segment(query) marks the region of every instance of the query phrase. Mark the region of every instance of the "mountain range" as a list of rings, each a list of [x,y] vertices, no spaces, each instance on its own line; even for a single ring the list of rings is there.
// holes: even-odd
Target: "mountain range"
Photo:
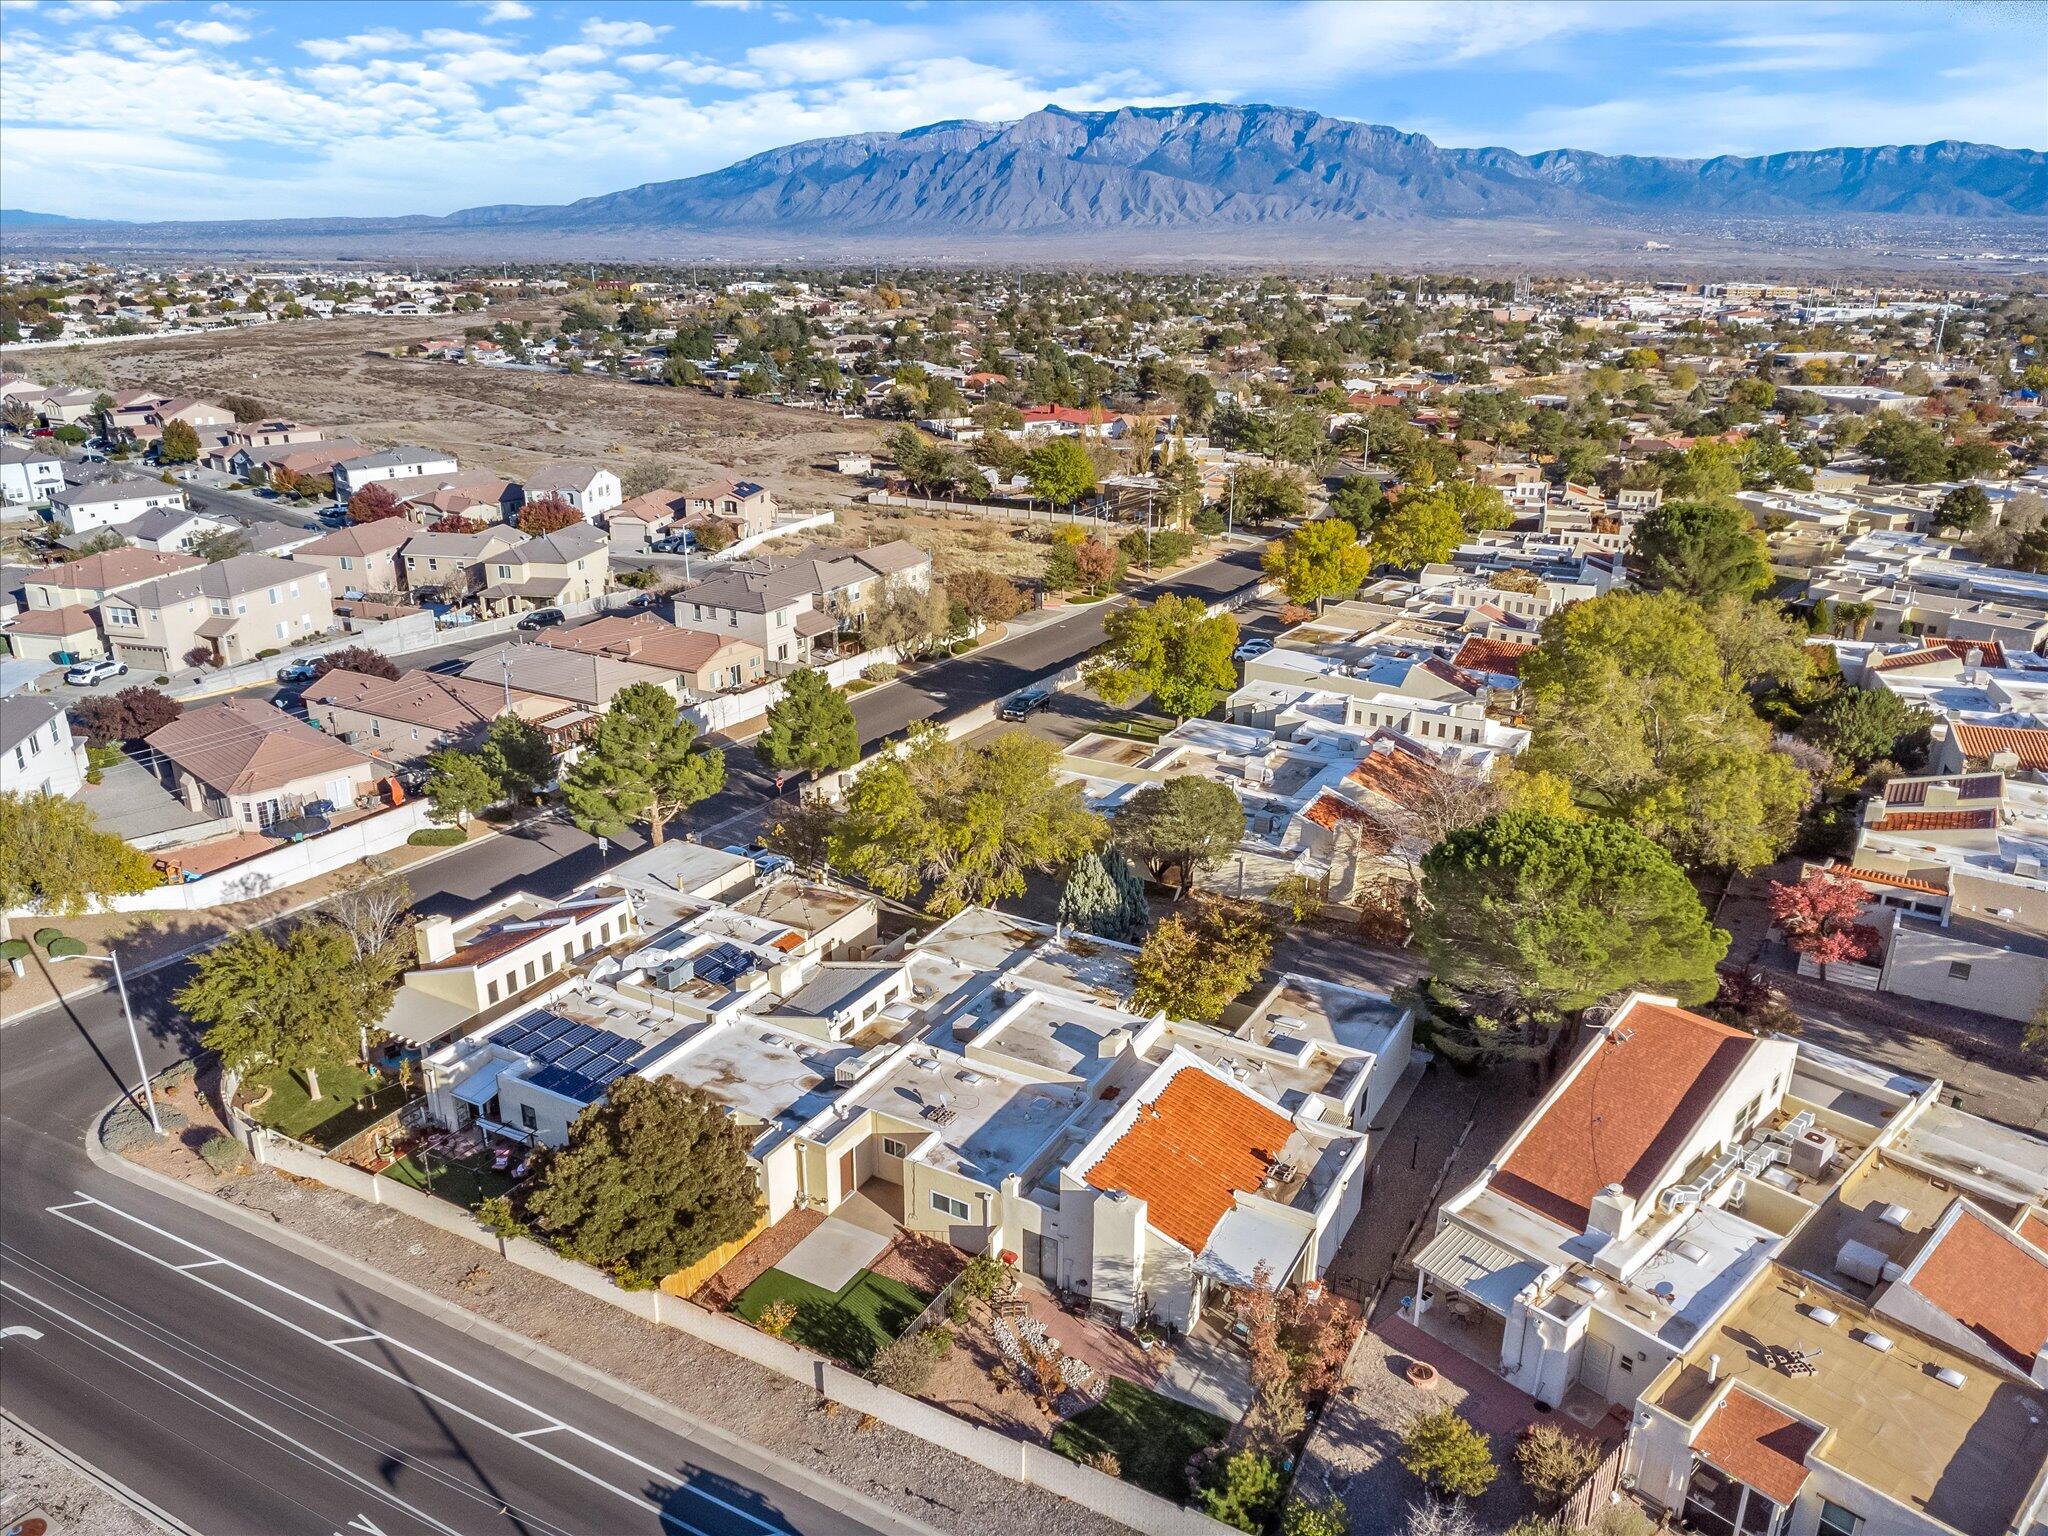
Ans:
[[[1526,156],[1501,148],[1447,149],[1417,134],[1280,106],[1197,104],[1084,113],[1049,107],[1011,123],[947,121],[911,130],[814,140],[764,152],[702,176],[651,183],[558,206],[493,205],[437,216],[127,224],[0,211],[10,243],[331,249],[467,248],[480,253],[581,242],[664,255],[672,237],[765,238],[807,248],[917,245],[938,256],[947,242],[1066,242],[1083,249],[1157,235],[1254,235],[1281,246],[1392,226],[1443,221],[1515,221],[1618,229],[1689,220],[1789,221],[1837,218],[1997,221],[2048,216],[2048,154],[1950,140],[1918,146],[1839,148],[1703,160],[1604,155],[1562,148]]]

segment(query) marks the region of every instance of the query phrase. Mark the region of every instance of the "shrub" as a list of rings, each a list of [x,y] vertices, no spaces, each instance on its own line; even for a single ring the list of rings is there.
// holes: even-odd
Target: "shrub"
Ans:
[[[171,678],[167,675],[157,675],[153,680],[155,684],[160,686],[169,684]]]
[[[1607,1506],[1600,1514],[1593,1528],[1595,1536],[1654,1536],[1660,1527],[1634,1503],[1624,1501]]]
[[[459,845],[467,841],[466,832],[462,827],[424,827],[411,833],[407,839],[409,846],[442,847]]]
[[[256,654],[256,660],[268,660],[281,654],[279,648],[273,647],[268,647],[259,650]]]
[[[1303,875],[1289,875],[1276,882],[1271,894],[1271,903],[1284,911],[1297,923],[1312,921],[1321,915],[1325,905],[1320,882]]]
[[[1454,1410],[1445,1406],[1413,1417],[1403,1431],[1400,1462],[1432,1491],[1462,1497],[1479,1497],[1498,1476],[1487,1438]]]
[[[484,1200],[477,1209],[477,1218],[480,1225],[502,1241],[525,1234],[527,1227],[515,1212],[508,1196],[498,1195]]]
[[[1551,1512],[1561,1507],[1595,1471],[1602,1458],[1602,1449],[1596,1442],[1548,1423],[1531,1426],[1516,1448],[1516,1460],[1521,1479],[1540,1508]]]
[[[777,1299],[764,1306],[759,1314],[758,1325],[762,1331],[776,1338],[782,1338],[796,1321],[799,1310],[795,1302],[787,1299]]]
[[[995,1255],[983,1251],[973,1258],[961,1274],[959,1288],[960,1293],[985,1302],[991,1299],[1008,1278],[1008,1270]]]
[[[1286,1507],[1281,1524],[1281,1536],[1349,1536],[1350,1523],[1347,1511],[1341,1500],[1334,1498],[1321,1506],[1297,1499]]]
[[[1111,1477],[1121,1477],[1122,1469],[1120,1459],[1114,1450],[1107,1447],[1103,1447],[1089,1452],[1081,1458],[1081,1464]]]
[[[877,683],[891,680],[899,675],[900,669],[895,663],[879,662],[863,668],[861,675],[863,679]]]
[[[216,1134],[201,1145],[200,1154],[213,1172],[224,1176],[238,1171],[244,1164],[244,1149],[240,1141],[230,1135]]]
[[[942,1330],[934,1330],[894,1340],[877,1350],[868,1371],[869,1378],[878,1384],[908,1395],[917,1395],[928,1385],[938,1363],[951,1349],[951,1334]]]
[[[1215,1479],[1199,1492],[1200,1505],[1212,1518],[1247,1532],[1259,1532],[1265,1530],[1283,1494],[1284,1479],[1275,1461],[1250,1450],[1242,1450],[1220,1463]]]

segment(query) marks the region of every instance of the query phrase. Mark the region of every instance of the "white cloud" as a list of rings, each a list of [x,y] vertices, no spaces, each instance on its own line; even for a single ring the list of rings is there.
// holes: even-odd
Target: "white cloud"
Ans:
[[[221,20],[173,22],[168,30],[190,41],[211,46],[222,46],[247,41],[251,35],[248,30]]]
[[[482,19],[487,23],[500,23],[530,19],[534,14],[533,9],[519,0],[492,0],[484,6]]]
[[[760,8],[761,0],[693,0],[694,5],[707,9],[722,9],[738,11],[752,11]]]
[[[233,21],[248,21],[256,18],[257,12],[249,7],[233,4],[220,1],[209,6],[209,10],[212,15]]]
[[[662,35],[672,29],[666,26],[655,26],[643,21],[610,21],[592,18],[584,23],[580,34],[586,41],[607,48],[645,46],[653,43]]]
[[[397,29],[387,27],[339,38],[310,38],[299,41],[300,49],[316,58],[329,61],[415,49],[420,45],[417,39]]]

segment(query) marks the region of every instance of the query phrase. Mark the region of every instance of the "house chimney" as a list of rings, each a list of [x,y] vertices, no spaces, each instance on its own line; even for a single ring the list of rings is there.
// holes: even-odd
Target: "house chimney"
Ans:
[[[431,916],[417,920],[414,930],[418,957],[421,965],[431,965],[450,958],[455,951],[453,919],[445,916]]]
[[[1594,1196],[1589,1205],[1588,1232],[1611,1238],[1618,1238],[1626,1234],[1632,1223],[1635,1212],[1635,1201],[1618,1182],[1605,1187]]]

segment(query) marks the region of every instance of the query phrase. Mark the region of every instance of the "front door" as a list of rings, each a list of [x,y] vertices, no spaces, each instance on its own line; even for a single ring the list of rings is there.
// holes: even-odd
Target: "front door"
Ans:
[[[1584,1341],[1578,1380],[1581,1384],[1604,1400],[1608,1397],[1608,1384],[1615,1348],[1609,1343],[1588,1335]]]
[[[840,1164],[840,1185],[842,1198],[852,1195],[856,1187],[855,1173],[856,1161],[854,1151],[850,1150],[843,1155]]]

